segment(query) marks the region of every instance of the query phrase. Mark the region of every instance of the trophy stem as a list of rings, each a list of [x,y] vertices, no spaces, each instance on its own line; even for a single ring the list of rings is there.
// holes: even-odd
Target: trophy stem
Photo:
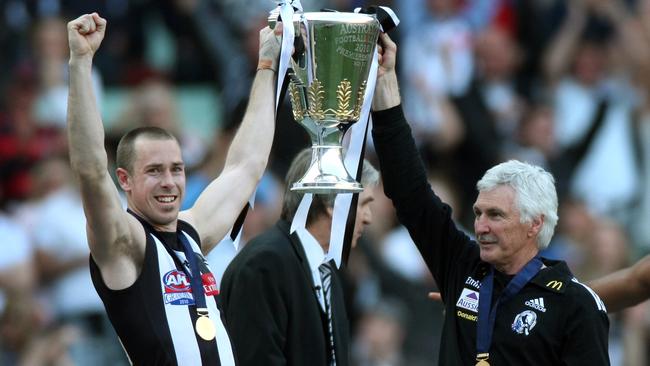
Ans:
[[[354,180],[349,174],[345,168],[342,157],[342,147],[339,145],[322,145],[314,144],[312,147],[312,161],[310,166],[305,175],[297,182],[293,184],[291,190],[317,194],[346,193],[355,193],[363,191],[362,185]]]

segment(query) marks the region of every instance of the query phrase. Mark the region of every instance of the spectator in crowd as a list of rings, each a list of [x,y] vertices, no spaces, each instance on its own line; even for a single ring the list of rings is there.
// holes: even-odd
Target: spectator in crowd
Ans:
[[[206,153],[206,142],[196,133],[189,130],[179,116],[173,88],[168,82],[160,78],[154,77],[141,82],[130,94],[127,105],[115,124],[110,129],[111,139],[116,140],[128,131],[136,126],[158,127],[169,131],[176,136],[179,136],[183,157],[190,171],[196,167],[204,157]]]
[[[26,230],[21,226],[7,213],[1,191],[0,189],[0,233],[5,244],[0,259],[0,364],[14,364],[20,361],[29,345],[31,339],[40,322],[34,297],[34,292],[36,285],[35,269],[33,261],[32,246]]]
[[[7,91],[7,98],[11,100],[4,112],[0,112],[0,187],[9,206],[26,200],[31,197],[34,184],[30,176],[31,169],[42,159],[51,155],[58,155],[65,152],[66,146],[62,129],[38,125],[31,112],[35,102],[36,92],[29,78],[23,79],[22,75],[18,75]]]
[[[37,20],[34,25],[33,36],[33,55],[30,61],[33,65],[38,87],[33,113],[38,124],[45,126],[52,126],[62,130],[65,125],[67,109],[68,80],[67,65],[68,53],[66,27],[64,19],[53,16]],[[103,91],[101,77],[98,70],[94,70],[92,75],[94,92],[98,102],[102,101]]]
[[[562,149],[582,138],[597,121],[598,108],[604,108],[601,127],[596,132],[593,142],[575,169],[569,191],[574,196],[586,202],[589,208],[600,214],[620,214],[620,210],[628,208],[637,186],[638,180],[631,130],[632,102],[635,98],[634,91],[624,75],[617,73],[614,62],[620,59],[614,52],[621,51],[609,30],[593,20],[598,11],[599,1],[580,0],[568,2],[569,11],[560,29],[551,43],[545,57],[544,70],[547,84],[552,97],[555,124],[554,129],[558,147]]]
[[[407,362],[408,358],[403,352],[403,344],[406,334],[406,330],[404,326],[406,317],[406,308],[397,300],[383,300],[363,315],[358,328],[358,333],[355,341],[352,345],[355,364],[359,366],[386,366],[413,365],[413,362]]]
[[[42,198],[38,204],[38,214],[30,231],[35,245],[35,261],[43,291],[53,317],[53,323],[59,326],[66,325],[76,330],[79,336],[72,340],[69,348],[71,361],[77,365],[126,365],[127,362],[116,335],[109,322],[100,299],[93,287],[88,269],[88,260],[89,252],[87,238],[84,231],[78,229],[84,227],[86,223],[79,191],[69,167],[69,163],[62,158],[54,157],[41,161],[36,170],[41,179],[59,177],[58,186],[52,187],[46,196]]]
[[[524,106],[518,85],[517,73],[520,62],[519,50],[511,34],[496,26],[492,26],[477,37],[474,49],[476,60],[476,67],[471,84],[465,92],[453,98],[454,104],[460,115],[465,131],[463,138],[454,152],[449,169],[460,190],[461,208],[469,207],[475,195],[473,184],[490,167],[503,160],[511,148]],[[461,220],[466,226],[471,223],[471,212],[466,210],[460,213]],[[489,145],[483,142],[490,140]]]

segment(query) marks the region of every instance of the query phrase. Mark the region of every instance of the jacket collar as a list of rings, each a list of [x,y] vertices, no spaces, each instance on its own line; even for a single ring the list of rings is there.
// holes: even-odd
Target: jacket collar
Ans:
[[[325,310],[324,297],[322,291],[322,285],[319,267],[324,261],[325,255],[322,248],[315,238],[304,228],[299,228],[293,233],[289,234],[290,228],[290,224],[284,220],[280,220],[276,225],[284,234],[289,236],[290,241],[301,263],[304,274],[311,279],[312,285],[316,293],[316,297],[323,312]]]
[[[294,250],[300,261],[306,275],[311,278],[314,270],[318,272],[319,265],[323,263],[325,256],[321,246],[318,243],[314,237],[305,230],[306,234],[304,233],[299,234],[296,232],[290,234],[290,223],[284,220],[279,220],[276,224],[276,226],[282,233],[288,237]],[[320,276],[318,276],[318,281],[314,281],[315,286],[320,284]],[[307,239],[304,244],[301,240],[301,236]]]
[[[550,292],[560,293],[564,293],[566,289],[573,277],[573,275],[565,262],[551,259],[541,258],[545,266],[530,282],[530,283]],[[485,276],[489,270],[489,264],[481,261],[477,266],[473,272],[472,277],[481,281]]]
[[[564,261],[552,260],[542,258],[543,262],[546,267],[541,270],[531,281],[531,283],[545,290],[557,293],[564,293],[573,277],[573,275]]]

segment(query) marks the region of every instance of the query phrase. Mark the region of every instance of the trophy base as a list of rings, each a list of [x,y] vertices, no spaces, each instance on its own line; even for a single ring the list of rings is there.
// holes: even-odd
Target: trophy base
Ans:
[[[324,194],[351,193],[357,193],[363,191],[363,186],[351,177],[344,165],[342,155],[342,147],[339,145],[318,145],[314,144],[312,147],[312,155],[310,165],[303,177],[292,185],[291,190],[305,193]]]
[[[328,194],[351,193],[358,193],[364,190],[363,189],[362,185],[356,182],[297,182],[292,185],[291,190],[305,193],[320,194]]]

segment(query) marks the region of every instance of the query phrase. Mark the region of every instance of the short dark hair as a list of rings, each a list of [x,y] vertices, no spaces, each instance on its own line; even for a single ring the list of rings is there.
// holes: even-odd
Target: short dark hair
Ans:
[[[307,171],[311,162],[312,152],[312,148],[306,148],[298,153],[292,162],[286,175],[284,197],[282,205],[281,219],[291,222],[292,221],[304,194],[303,192],[293,191],[290,189],[293,183],[299,180]],[[327,214],[327,208],[333,208],[336,194],[314,194],[308,215],[306,224],[309,225],[321,215]],[[379,172],[373,167],[371,163],[364,159],[361,182],[364,187],[377,185],[379,181]]]
[[[138,127],[126,133],[119,141],[116,154],[116,167],[125,169],[127,172],[132,173],[133,165],[135,158],[135,142],[137,138],[142,137],[153,140],[173,140],[179,142],[174,135],[164,129],[157,127],[148,126],[144,127]]]

